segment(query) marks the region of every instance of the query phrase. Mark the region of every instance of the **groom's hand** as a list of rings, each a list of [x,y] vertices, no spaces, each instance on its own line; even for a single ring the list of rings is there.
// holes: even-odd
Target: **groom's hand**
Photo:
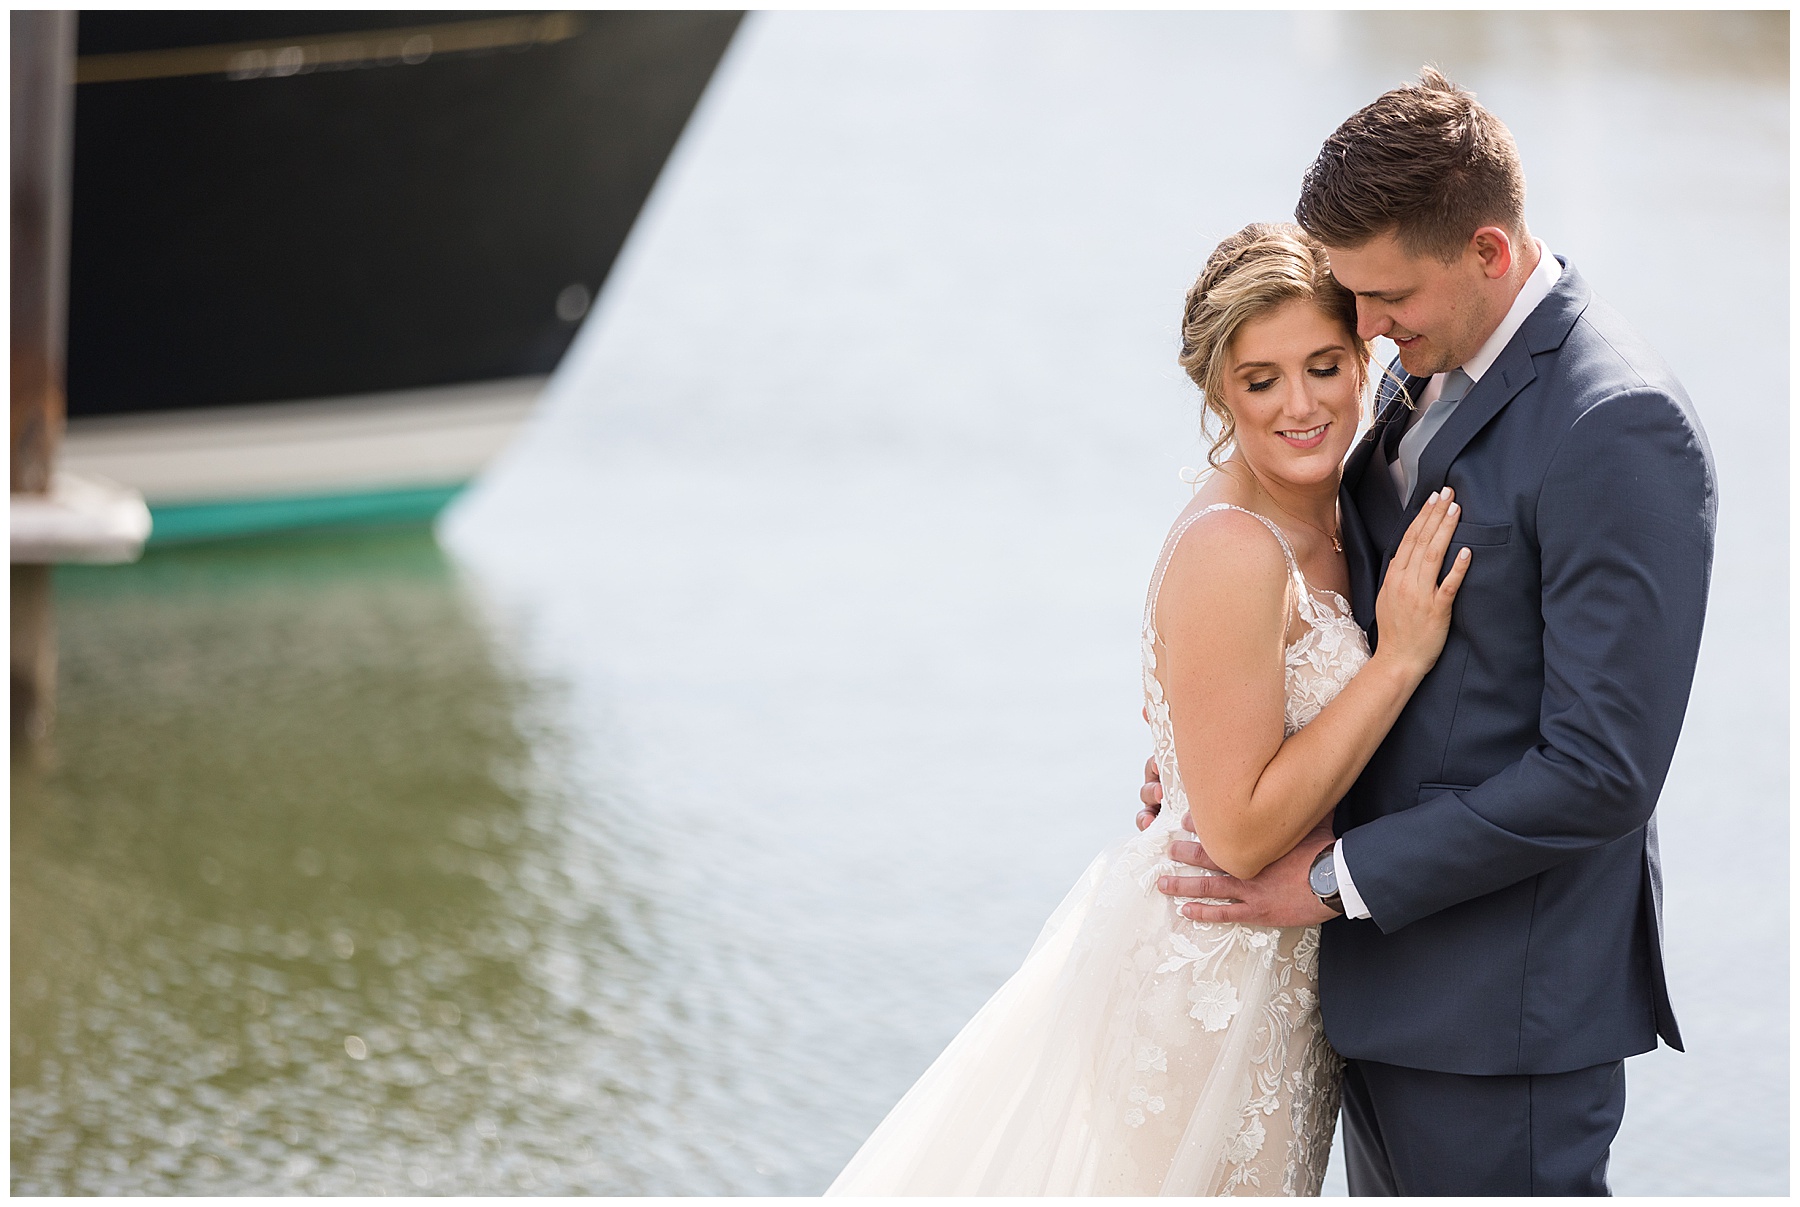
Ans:
[[[1223,899],[1231,904],[1211,905],[1192,900],[1181,906],[1179,912],[1190,920],[1281,927],[1310,925],[1340,916],[1321,903],[1308,884],[1308,872],[1317,853],[1335,840],[1328,820],[1314,829],[1291,851],[1247,881],[1221,873],[1197,841],[1176,841],[1170,845],[1170,856],[1176,861],[1216,871],[1213,876],[1162,876],[1157,888],[1169,896]]]
[[[1140,791],[1140,798],[1144,807],[1138,814],[1136,820],[1137,827],[1140,831],[1146,829],[1159,815],[1163,798],[1163,794],[1160,776],[1154,757],[1146,760],[1145,771],[1145,782]]]

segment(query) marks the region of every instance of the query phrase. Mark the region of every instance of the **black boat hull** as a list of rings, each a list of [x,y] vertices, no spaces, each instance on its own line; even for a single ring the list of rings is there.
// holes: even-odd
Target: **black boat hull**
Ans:
[[[68,395],[71,418],[350,395],[547,374],[556,364],[601,285],[741,16],[712,12],[591,12],[555,15],[541,27],[555,36],[466,49],[482,30],[539,14],[83,12],[75,131]],[[194,65],[193,49],[263,42],[263,49],[229,58],[233,70],[144,76]],[[437,29],[437,54],[414,33],[406,56],[381,41],[383,28]]]

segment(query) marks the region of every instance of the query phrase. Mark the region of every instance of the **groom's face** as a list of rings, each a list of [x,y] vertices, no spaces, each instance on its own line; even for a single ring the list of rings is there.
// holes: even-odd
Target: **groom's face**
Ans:
[[[1483,258],[1471,247],[1449,263],[1429,254],[1412,255],[1392,233],[1378,236],[1356,248],[1327,248],[1334,277],[1356,296],[1359,334],[1366,340],[1384,336],[1395,342],[1403,368],[1411,375],[1426,376],[1456,368],[1478,351],[1501,317],[1492,313],[1491,281]]]

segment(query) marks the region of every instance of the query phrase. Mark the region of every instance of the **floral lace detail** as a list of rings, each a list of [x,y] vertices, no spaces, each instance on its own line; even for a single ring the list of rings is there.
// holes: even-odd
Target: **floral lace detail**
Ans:
[[[1322,1183],[1338,1107],[1341,1064],[1325,1040],[1318,1013],[1318,927],[1275,928],[1192,923],[1154,886],[1158,874],[1194,870],[1168,858],[1188,802],[1177,768],[1168,706],[1159,679],[1154,604],[1169,557],[1181,534],[1208,509],[1187,515],[1174,527],[1155,570],[1143,630],[1144,691],[1167,802],[1158,823],[1102,851],[1052,914],[1020,969],[995,993],[881,1123],[829,1190],[845,1195],[1317,1195]],[[1367,659],[1367,648],[1340,597],[1309,591],[1281,531],[1270,525],[1289,562],[1292,614],[1286,658],[1286,731],[1291,734],[1312,719]]]
[[[1193,923],[1174,915],[1172,926],[1154,950],[1140,954],[1140,963],[1155,963],[1141,990],[1136,1069],[1127,1102],[1171,1102],[1201,1092],[1196,1080],[1215,1080],[1233,1051],[1241,1048],[1241,1099],[1220,1121],[1212,1170],[1196,1170],[1207,1186],[1198,1193],[1317,1195],[1323,1179],[1338,1107],[1341,1062],[1326,1041],[1317,1009],[1318,927],[1276,928]],[[1289,737],[1315,717],[1369,659],[1367,642],[1341,595],[1309,588],[1283,532],[1265,517],[1246,511],[1267,526],[1280,544],[1290,572],[1289,602],[1304,627],[1285,649],[1285,732]],[[1158,671],[1155,602],[1169,558],[1188,527],[1214,510],[1246,510],[1221,503],[1189,514],[1172,529],[1152,580],[1142,634],[1143,682],[1165,802],[1158,824],[1144,835],[1148,841],[1119,866],[1139,891],[1151,891],[1158,876],[1196,870],[1168,859],[1167,850],[1189,805],[1175,759],[1173,728]],[[1185,1046],[1171,1016],[1205,1034],[1247,1028],[1241,1044],[1230,1041],[1208,1048],[1211,1070],[1170,1065],[1170,1051]],[[1125,1121],[1141,1128],[1150,1118],[1134,1104]],[[1182,1140],[1207,1143],[1206,1132]]]
[[[1369,652],[1363,632],[1354,621],[1348,601],[1334,591],[1309,589],[1296,568],[1293,573],[1300,586],[1298,611],[1309,627],[1286,649],[1285,733],[1290,736],[1311,721],[1368,660]]]

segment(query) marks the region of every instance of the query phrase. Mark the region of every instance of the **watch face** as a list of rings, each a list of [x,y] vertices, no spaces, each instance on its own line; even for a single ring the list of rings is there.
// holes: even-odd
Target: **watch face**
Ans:
[[[1309,878],[1310,885],[1315,894],[1322,897],[1327,897],[1337,892],[1337,885],[1335,871],[1335,859],[1329,856],[1317,863],[1310,869]]]

